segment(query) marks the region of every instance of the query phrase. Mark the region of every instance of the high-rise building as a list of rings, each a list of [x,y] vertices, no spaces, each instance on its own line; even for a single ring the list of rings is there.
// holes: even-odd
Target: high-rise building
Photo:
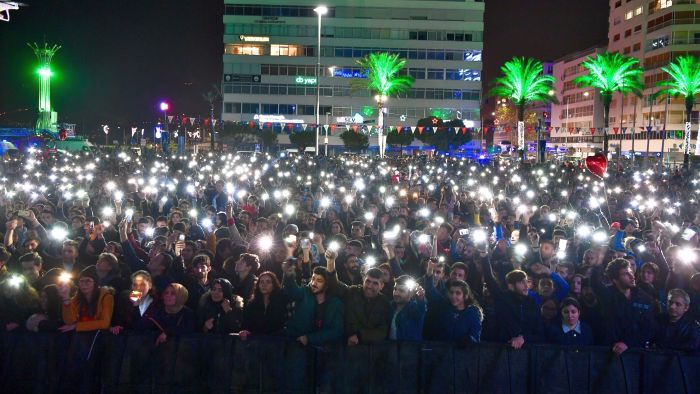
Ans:
[[[384,124],[414,126],[418,120],[432,115],[445,119],[463,119],[467,125],[480,126],[480,112],[484,1],[470,0],[455,1],[429,0],[386,0],[382,1],[334,0],[326,2],[327,13],[319,18],[314,9],[322,2],[298,1],[290,4],[272,0],[247,1],[225,0],[224,22],[223,89],[223,120],[289,124],[293,123],[316,124],[316,83],[320,84],[319,124],[338,124],[377,123],[377,104],[369,91],[351,91],[349,83],[352,78],[364,78],[356,61],[373,52],[393,52],[408,61],[405,72],[416,78],[412,89],[403,95],[388,98]],[[318,30],[319,21],[321,25],[320,44],[320,76],[317,76]],[[279,142],[285,143],[283,134]]]
[[[555,61],[553,68],[553,74],[556,79],[555,90],[558,102],[552,104],[552,115],[549,147],[560,150],[575,149],[578,155],[584,156],[602,146],[603,137],[598,128],[603,127],[603,110],[602,101],[599,94],[593,88],[580,88],[574,82],[575,78],[587,72],[580,64],[587,59],[605,51],[605,47],[600,46],[573,53]]]

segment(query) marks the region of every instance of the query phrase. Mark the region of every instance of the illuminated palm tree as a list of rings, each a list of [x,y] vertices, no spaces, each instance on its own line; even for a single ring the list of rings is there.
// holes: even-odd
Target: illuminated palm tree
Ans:
[[[613,54],[607,52],[599,54],[594,58],[589,56],[581,65],[588,70],[588,74],[577,77],[574,81],[578,86],[587,87],[592,87],[599,90],[602,98],[604,110],[604,143],[603,150],[606,157],[608,152],[608,135],[607,131],[609,124],[609,111],[614,92],[620,92],[624,95],[630,92],[638,96],[642,96],[642,91],[643,85],[641,79],[643,71],[639,66],[639,62],[636,58],[624,56],[617,53]]]
[[[700,94],[700,59],[691,55],[680,56],[667,66],[661,68],[670,76],[670,80],[659,82],[658,85],[662,88],[655,96],[667,96],[677,97],[682,95],[685,99],[686,115],[686,122],[685,126],[686,138],[684,144],[684,169],[688,170],[689,162],[689,137],[690,133],[692,109],[696,102],[696,95]]]
[[[377,126],[378,126],[378,133],[380,157],[384,156],[384,148],[385,142],[382,137],[383,131],[383,125],[384,105],[389,96],[406,92],[412,87],[413,81],[413,77],[406,75],[402,75],[401,71],[406,67],[406,60],[399,58],[398,54],[382,53],[373,53],[357,61],[366,78],[362,78],[354,79],[350,82],[350,86],[353,91],[364,90],[368,90],[374,94],[374,97],[378,104],[379,110]]]
[[[515,106],[517,110],[519,140],[521,135],[524,135],[524,128],[525,110],[528,105],[538,102],[547,103],[556,101],[556,97],[553,94],[553,85],[556,80],[553,76],[543,74],[543,63],[536,59],[520,57],[515,57],[501,66],[502,75],[494,80],[496,86],[489,92],[489,96],[505,98],[509,99]],[[526,157],[526,147],[524,143],[520,146],[523,161]]]

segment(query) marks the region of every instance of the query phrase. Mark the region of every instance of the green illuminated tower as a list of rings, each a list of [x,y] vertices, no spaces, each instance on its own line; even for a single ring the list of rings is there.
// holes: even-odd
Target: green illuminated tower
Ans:
[[[26,44],[33,50],[39,61],[39,67],[37,71],[40,77],[39,102],[38,110],[39,112],[35,130],[49,130],[55,132],[57,131],[56,122],[57,124],[57,113],[52,110],[50,95],[50,79],[53,74],[51,68],[51,62],[53,55],[62,47],[57,45],[50,47],[44,42],[44,47],[40,47],[36,43],[32,44]]]

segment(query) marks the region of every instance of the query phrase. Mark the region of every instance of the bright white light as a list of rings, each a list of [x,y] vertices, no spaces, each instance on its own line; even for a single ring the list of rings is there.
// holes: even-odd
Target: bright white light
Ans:
[[[326,197],[323,197],[320,202],[320,206],[324,208],[325,208],[329,207],[331,202],[330,198]]]
[[[608,234],[603,231],[595,231],[592,236],[593,241],[598,243],[602,243],[608,240]]]
[[[581,238],[586,238],[590,236],[592,232],[591,226],[583,225],[579,227],[578,227],[576,231],[576,234]]]
[[[196,218],[198,214],[198,211],[194,208],[189,211],[189,216],[195,218]]]
[[[368,221],[372,221],[374,218],[374,214],[371,212],[365,212],[364,217],[365,220]]]
[[[328,246],[328,249],[333,252],[337,252],[340,248],[340,244],[336,241],[331,241]]]
[[[521,256],[525,255],[527,252],[529,248],[524,244],[522,243],[517,243],[515,246],[515,251],[516,255]]]
[[[112,207],[104,207],[102,211],[103,216],[107,217],[111,217],[114,213],[114,209],[113,211]]]
[[[422,217],[428,217],[430,214],[430,210],[427,208],[422,208],[418,211],[418,215]]]
[[[369,267],[371,267],[375,265],[376,263],[376,258],[373,256],[367,256],[365,260],[366,265]]]
[[[149,237],[152,237],[154,235],[155,229],[151,227],[150,227],[145,230],[145,234]]]
[[[284,211],[287,216],[289,216],[293,215],[295,211],[295,207],[293,205],[289,204],[287,204],[284,209]]]
[[[60,227],[56,227],[51,230],[51,238],[58,241],[62,241],[66,239],[68,234],[68,232],[64,229]]]
[[[260,248],[265,251],[270,250],[273,245],[273,240],[271,236],[267,235],[260,238],[259,243]]]
[[[211,219],[209,218],[204,218],[202,221],[202,225],[206,228],[211,228],[213,224]]]
[[[418,242],[421,244],[426,244],[430,242],[430,236],[427,234],[420,234],[418,238]]]
[[[477,229],[472,232],[472,240],[476,243],[478,244],[486,242],[487,239],[487,235],[485,231],[481,229]]]

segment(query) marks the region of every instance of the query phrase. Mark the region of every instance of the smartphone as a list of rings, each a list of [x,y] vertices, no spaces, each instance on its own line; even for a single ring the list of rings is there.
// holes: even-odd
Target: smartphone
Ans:
[[[94,222],[90,222],[89,227],[92,231],[93,230],[95,225]]]
[[[683,232],[681,236],[683,240],[688,241],[690,241],[696,234],[697,233],[693,230],[689,228],[686,228]]]
[[[305,249],[310,247],[310,240],[305,238],[303,239],[301,239],[300,244],[302,249]]]
[[[469,235],[469,229],[460,229],[459,231],[459,235],[462,237],[468,237]]]
[[[129,296],[130,300],[135,303],[136,302],[140,299],[142,294],[140,291],[132,290]]]
[[[178,239],[180,240],[178,241],[185,241],[186,237],[184,234],[180,234]]]
[[[18,212],[18,216],[23,217],[30,217],[30,211],[28,210],[19,210]]]
[[[565,251],[567,247],[568,243],[568,240],[566,239],[560,239],[558,244],[558,248],[556,248],[560,251]]]

